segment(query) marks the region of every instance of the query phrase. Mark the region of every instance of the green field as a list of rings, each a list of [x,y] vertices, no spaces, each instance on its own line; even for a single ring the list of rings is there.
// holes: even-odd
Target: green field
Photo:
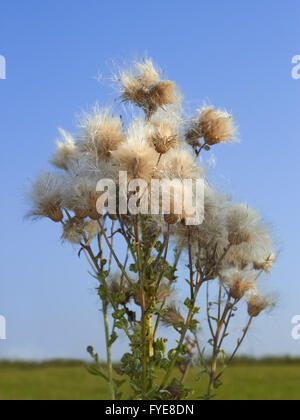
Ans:
[[[108,398],[105,383],[100,379],[89,374],[81,363],[54,362],[41,364],[11,363],[0,363],[0,400],[99,400]],[[273,361],[264,360],[259,362],[241,361],[227,371],[224,378],[224,385],[218,392],[217,400],[300,400],[300,361],[285,361],[281,360]],[[193,389],[204,389],[196,379],[196,372],[193,372],[188,384]],[[124,396],[129,393],[124,387]]]

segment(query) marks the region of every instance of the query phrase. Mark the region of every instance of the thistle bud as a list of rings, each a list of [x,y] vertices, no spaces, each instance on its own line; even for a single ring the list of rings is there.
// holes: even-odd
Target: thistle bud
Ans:
[[[87,349],[87,353],[89,353],[93,358],[94,354],[94,350],[92,346],[88,346]]]

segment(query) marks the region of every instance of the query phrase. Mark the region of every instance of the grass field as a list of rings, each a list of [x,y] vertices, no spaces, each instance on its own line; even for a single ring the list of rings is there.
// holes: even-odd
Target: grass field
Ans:
[[[11,363],[0,363],[0,400],[98,400],[109,399],[106,390],[106,384],[100,379],[89,374],[81,363],[54,362],[41,364]],[[227,371],[224,378],[224,386],[218,391],[217,400],[300,400],[300,361],[266,360],[261,362],[241,361]],[[194,389],[205,389],[196,380],[196,372],[193,373],[187,385]],[[124,396],[128,395],[128,390],[124,387]]]

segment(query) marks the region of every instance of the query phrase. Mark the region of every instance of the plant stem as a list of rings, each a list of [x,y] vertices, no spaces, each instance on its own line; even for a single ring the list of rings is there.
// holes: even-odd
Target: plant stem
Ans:
[[[142,367],[142,387],[144,392],[148,391],[147,390],[147,372],[148,352],[149,350],[147,342],[147,338],[148,332],[147,325],[146,302],[144,284],[143,272],[141,250],[140,243],[139,220],[138,214],[135,218],[134,228],[135,230],[135,242],[137,253],[137,257],[139,276],[140,290],[141,312],[141,343],[142,355],[141,359]]]
[[[132,281],[124,269],[122,264],[119,260],[111,245],[111,244],[102,225],[100,221],[98,221],[103,237],[104,237],[109,249],[117,264],[122,273],[128,282],[132,285]]]
[[[159,325],[161,318],[161,313],[159,313],[157,316],[156,322],[155,325],[153,337],[153,342],[156,338],[156,337]],[[165,307],[166,303],[166,300],[168,299],[165,298],[160,308],[160,312],[163,311]]]
[[[98,263],[97,259],[94,255],[92,250],[90,246],[86,246],[82,244],[83,247],[86,252],[85,253],[86,256],[88,261],[93,263],[95,268],[94,269],[96,275],[100,275],[101,273],[101,268]],[[123,327],[123,329],[129,340],[131,340],[131,336],[129,331],[127,327]],[[114,302],[110,297],[108,294],[108,298],[114,310],[118,309]],[[108,291],[108,287],[107,283],[103,278],[102,283],[102,284],[105,288],[106,292]]]
[[[160,388],[163,389],[165,388],[169,380],[178,358],[180,354],[183,343],[192,321],[194,316],[194,312],[196,300],[197,297],[200,289],[203,283],[203,281],[197,284],[195,288],[195,293],[193,293],[193,301],[189,310],[188,316],[187,317],[186,322],[181,332],[180,340],[179,341],[176,352],[171,363],[169,368],[165,375],[161,384]]]
[[[182,330],[181,335],[176,352],[173,358],[170,366],[161,384],[160,389],[164,389],[168,383],[169,380],[175,366],[181,350],[183,343],[193,317],[193,308],[190,308],[186,322]]]
[[[104,299],[103,302],[103,312],[105,331],[106,344],[107,352],[107,358],[108,378],[108,382],[111,400],[115,400],[115,391],[113,379],[113,368],[111,354],[110,334],[109,329],[108,309],[108,305],[106,299]]]
[[[165,241],[165,251],[163,259],[163,264],[162,269],[157,281],[156,288],[158,289],[163,278],[165,272],[165,268],[167,259],[169,246],[171,229],[171,225],[169,224],[168,223],[168,228],[167,235]]]
[[[103,316],[105,332],[105,336],[107,355],[107,359],[108,381],[109,389],[111,400],[115,400],[115,392],[113,378],[113,369],[111,355],[110,330],[109,332],[108,304],[107,296],[103,297],[105,298],[101,297],[102,303]],[[88,261],[89,261],[95,272],[95,273],[100,275],[103,270],[103,267],[100,267],[96,258],[90,246],[85,246],[84,251]],[[102,245],[101,236],[99,233],[98,237],[99,255],[102,256]],[[107,282],[103,281],[103,285],[105,289],[105,294],[107,294],[108,290]]]
[[[206,394],[207,400],[211,398],[213,388],[214,388],[216,381],[217,364],[219,352],[220,351],[219,342],[220,336],[228,314],[231,309],[230,300],[230,294],[228,297],[224,311],[222,317],[221,316],[220,307],[221,309],[221,288],[220,286],[219,303],[218,312],[219,314],[218,319],[218,323],[216,332],[214,335],[214,341],[213,354],[210,371],[210,379],[208,387],[207,396]]]
[[[193,299],[194,295],[194,280],[193,265],[192,254],[192,250],[191,235],[190,226],[188,226],[188,249],[189,261],[190,279],[190,287],[191,299]]]
[[[232,355],[228,360],[226,364],[228,366],[232,363],[239,349],[244,341],[247,334],[249,330],[253,320],[253,317],[250,317],[249,321],[247,325],[244,330],[242,338],[239,340],[237,345]],[[222,377],[223,372],[221,372],[216,378],[216,380],[220,379],[221,375]]]
[[[111,250],[113,250],[114,246],[114,231],[115,221],[112,221],[111,230]],[[112,251],[110,251],[109,264],[109,271],[111,271],[112,265],[112,260],[113,258]]]

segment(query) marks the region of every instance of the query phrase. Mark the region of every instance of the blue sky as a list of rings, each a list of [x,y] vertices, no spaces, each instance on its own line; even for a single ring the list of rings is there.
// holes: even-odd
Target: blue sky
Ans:
[[[35,224],[22,221],[26,208],[23,195],[26,184],[45,168],[53,150],[58,126],[75,131],[76,115],[96,102],[112,104],[115,93],[107,85],[97,83],[96,76],[100,72],[109,77],[111,65],[140,57],[147,53],[163,68],[167,77],[177,82],[185,97],[186,110],[191,111],[205,100],[232,112],[240,127],[241,143],[215,149],[216,169],[212,178],[217,186],[232,194],[236,200],[244,200],[261,211],[266,221],[272,226],[280,256],[272,277],[266,279],[266,289],[276,289],[279,303],[273,314],[262,316],[255,325],[243,349],[251,355],[276,354],[300,355],[300,342],[291,339],[291,318],[300,312],[299,245],[300,230],[299,226],[300,204],[299,194],[300,110],[300,82],[291,77],[292,57],[300,53],[299,0],[232,1],[166,0],[137,1],[55,0],[50,2],[13,0],[2,4],[0,22],[0,52],[7,60],[7,80],[0,80],[1,195],[0,313],[6,317],[8,341],[0,341],[0,358],[85,357],[85,347],[90,344],[103,351],[103,333],[101,315],[95,291],[96,284],[87,274],[88,267],[76,257],[76,253],[70,246],[61,246],[59,229],[46,221]],[[125,338],[113,355],[117,359],[125,346]]]

